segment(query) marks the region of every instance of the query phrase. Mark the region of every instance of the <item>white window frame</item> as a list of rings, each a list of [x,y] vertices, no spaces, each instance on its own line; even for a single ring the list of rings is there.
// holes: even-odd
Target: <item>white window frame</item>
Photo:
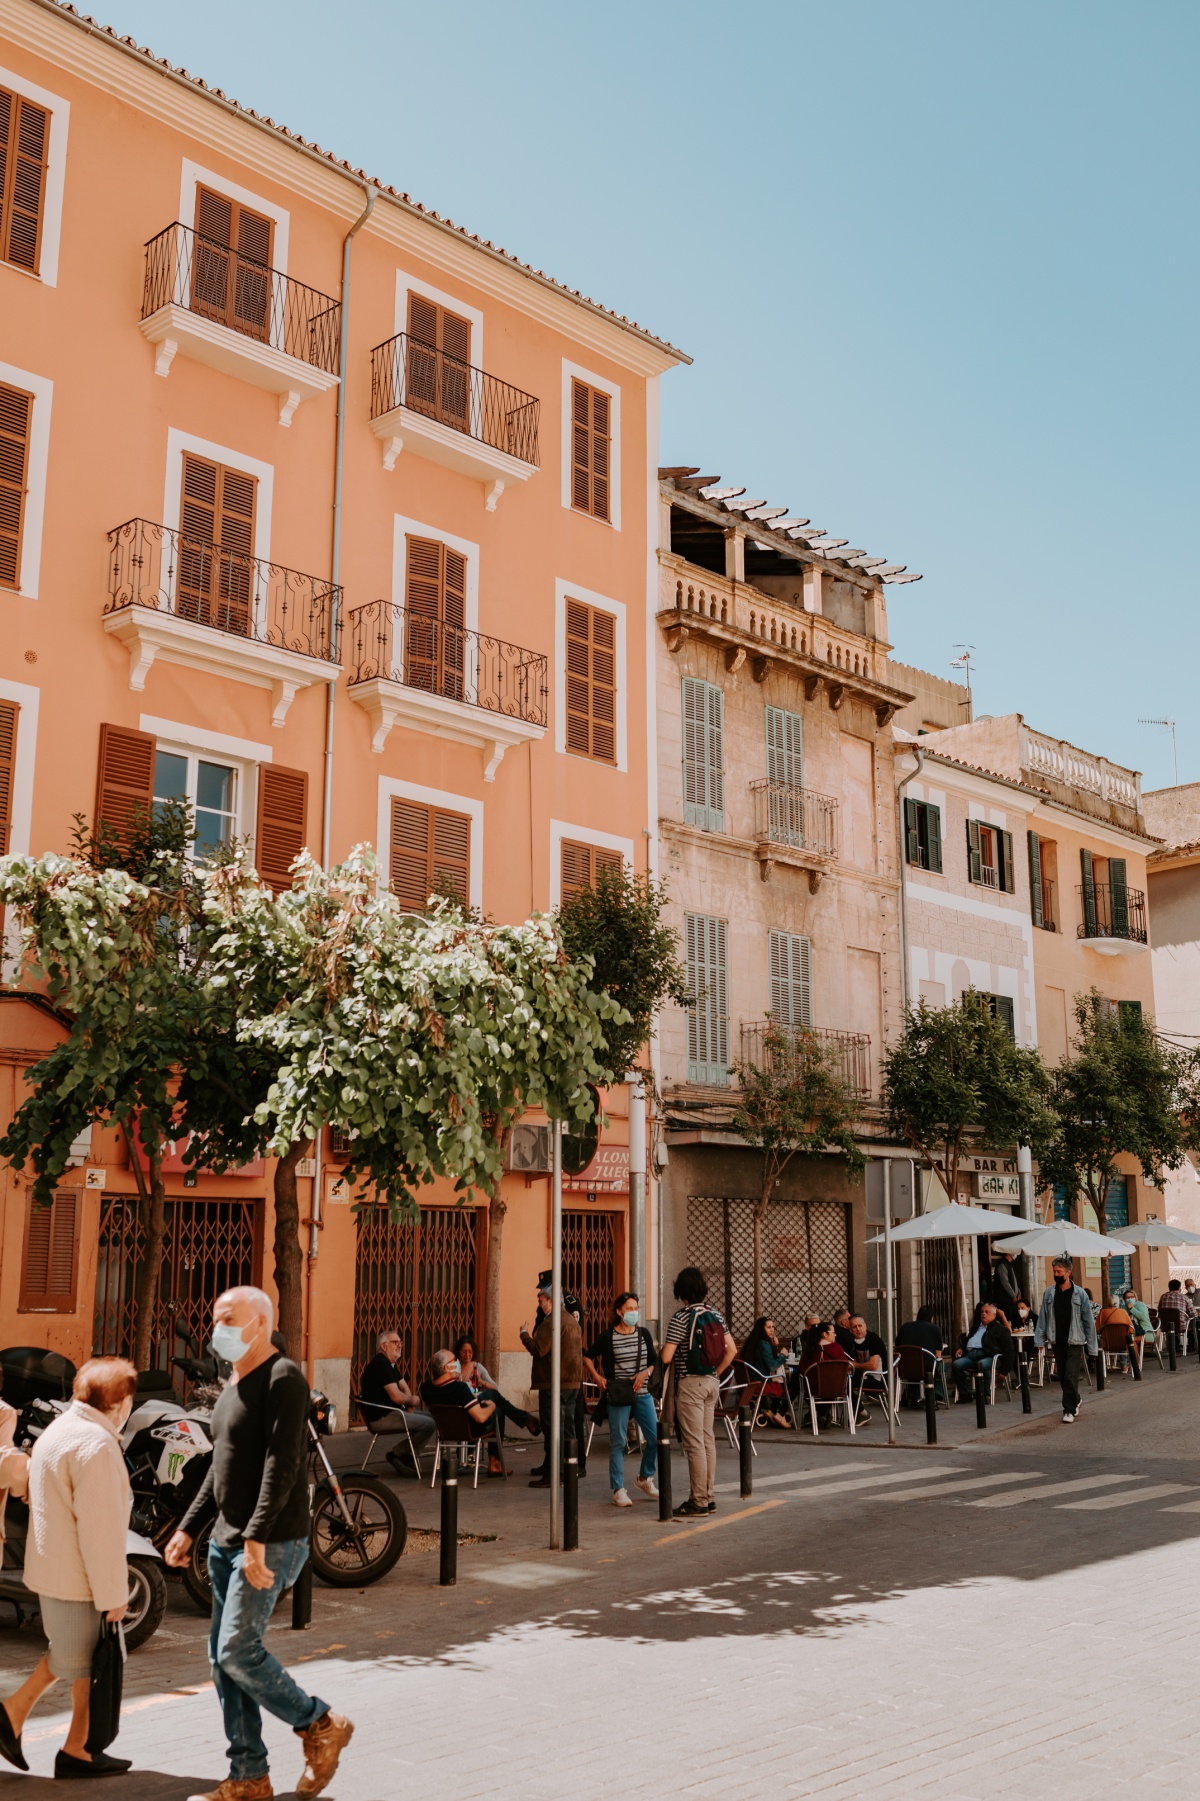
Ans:
[[[441,542],[464,557],[466,564],[466,587],[464,608],[465,630],[478,632],[480,552],[478,543],[462,538],[422,521],[396,514],[394,518],[392,595],[394,604],[407,609],[407,561],[406,540],[409,535]]]
[[[182,465],[185,451],[256,477],[254,558],[270,562],[274,465],[225,446],[173,428],[168,428],[163,513],[163,526],[176,531],[180,528],[182,505]]]
[[[32,805],[40,695],[39,687],[0,678],[0,699],[14,702],[18,707],[16,756],[14,768],[9,835],[9,854],[25,854],[31,850]],[[8,908],[6,912],[4,935],[0,942],[0,979],[9,979],[16,971],[8,965],[16,958],[21,928],[14,908]]]
[[[235,201],[240,205],[271,218],[274,224],[271,267],[277,274],[287,275],[290,229],[290,213],[275,203],[188,159],[182,159],[179,222],[184,228],[195,229],[197,187],[203,186]]]
[[[580,518],[588,518],[595,524],[621,531],[621,388],[608,378],[563,359],[562,368],[562,506]],[[572,383],[575,378],[608,394],[612,403],[610,419],[610,519],[601,520],[574,507],[572,499],[573,447],[573,404]]]
[[[632,873],[634,866],[634,844],[632,839],[601,831],[588,827],[550,819],[550,910],[555,912],[561,905],[561,848],[564,840],[584,844],[618,853],[622,856],[626,868]]]
[[[50,115],[50,123],[39,253],[39,267],[36,272],[18,269],[16,265],[5,262],[0,267],[39,280],[49,287],[56,287],[61,239],[61,229],[70,105],[67,100],[30,82],[9,69],[0,67],[0,85],[46,109]]]
[[[268,745],[194,727],[172,720],[142,714],[138,727],[155,738],[157,750],[189,759],[189,781],[194,789],[194,766],[201,760],[221,761],[235,769],[234,840],[249,837],[256,850],[257,832],[257,764],[272,762],[272,748]]]
[[[0,362],[0,383],[29,392],[33,398],[32,416],[27,450],[26,491],[22,524],[21,558],[16,592],[24,599],[39,599],[40,567],[47,491],[49,438],[54,383],[52,379]],[[3,589],[0,594],[9,594],[14,590]]]
[[[627,618],[624,604],[559,577],[556,581],[554,677],[554,727],[556,752],[568,754],[566,739],[567,716],[566,701],[566,601],[571,598],[611,614],[616,621],[616,768],[620,773],[628,771],[627,714]],[[597,758],[584,758],[586,762],[599,769],[613,768]]]
[[[413,276],[398,268],[396,272],[396,291],[394,325],[395,335],[408,332],[408,299],[410,293],[414,293],[468,320],[471,330],[469,363],[473,366],[483,368],[483,312],[478,308],[470,305],[456,296],[439,289]]]
[[[469,817],[469,882],[468,905],[479,910],[483,908],[483,851],[484,803],[480,800],[390,777],[380,777],[378,789],[377,832],[376,852],[382,889],[390,890],[391,803],[394,798],[406,799],[426,806],[447,809]]]

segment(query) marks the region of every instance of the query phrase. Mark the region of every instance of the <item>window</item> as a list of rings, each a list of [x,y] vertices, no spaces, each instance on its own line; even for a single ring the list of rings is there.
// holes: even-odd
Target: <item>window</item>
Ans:
[[[684,822],[714,831],[724,831],[723,750],[723,692],[718,686],[689,676],[682,681]]]
[[[261,877],[277,893],[291,887],[291,865],[304,847],[306,831],[307,773],[271,764],[259,764],[256,830],[256,866]]]
[[[707,1085],[726,1086],[728,1081],[727,921],[690,913],[686,917],[686,947],[688,988],[696,1003],[688,1010],[688,1080]]]
[[[150,734],[102,722],[101,727],[94,823],[97,830],[104,824],[116,835],[118,842],[124,842],[136,817],[148,814],[153,803],[155,787],[156,740]]]
[[[195,826],[194,844],[196,857],[203,859],[234,839],[237,825],[237,773],[235,768],[201,756],[157,749],[154,763],[153,801],[156,811],[168,800],[186,801],[193,807]]]
[[[1143,1011],[1142,1002],[1135,1000],[1121,1000],[1116,1003],[1119,1022],[1124,1027],[1140,1027],[1143,1021]]]
[[[80,1194],[78,1189],[58,1190],[49,1205],[36,1205],[31,1194],[28,1203],[18,1306],[20,1312],[73,1313],[76,1305]]]
[[[1055,906],[1055,894],[1057,863],[1055,841],[1041,838],[1036,832],[1028,831],[1029,872],[1032,922],[1035,926],[1052,932],[1058,929]]]
[[[181,617],[239,635],[249,635],[253,594],[253,553],[257,481],[255,477],[184,451],[181,510],[181,536],[176,610]]]
[[[566,637],[566,748],[571,752],[614,764],[616,760],[616,618],[607,611],[567,597],[565,605]]]
[[[0,586],[15,588],[19,587],[22,531],[27,489],[28,450],[33,413],[33,396],[18,389],[0,385]]]
[[[563,902],[586,889],[593,887],[602,871],[607,870],[618,873],[622,870],[624,861],[621,853],[592,845],[563,839],[561,843],[561,898]]]
[[[391,888],[405,909],[424,913],[432,894],[453,893],[465,906],[470,895],[470,816],[393,796],[391,804],[390,861]]]
[[[410,289],[408,311],[408,343],[405,399],[409,408],[435,418],[461,431],[469,429],[469,404],[470,322]]]
[[[38,273],[48,156],[50,113],[23,96],[0,87],[0,258],[32,273]]]
[[[610,502],[611,398],[609,394],[574,377],[572,383],[572,506],[606,522],[610,519]]]
[[[1015,1003],[1011,997],[997,994],[981,993],[980,998],[993,1017],[1001,1021],[1007,1028],[1010,1035],[1015,1039]]]
[[[1010,894],[1014,890],[1012,844],[1011,834],[979,821],[967,821],[967,828],[969,881]]]
[[[15,702],[0,699],[0,856],[8,853],[12,821],[16,758],[16,743],[19,708]]]
[[[455,699],[463,699],[467,565],[467,557],[439,540],[406,535],[406,559],[404,655],[405,683]]]
[[[767,705],[765,714],[768,781],[799,790],[803,785],[803,715]]]
[[[785,1026],[812,1027],[811,979],[811,943],[806,936],[772,930],[769,934],[770,1009],[772,1022]]]
[[[908,863],[934,873],[942,873],[942,858],[940,808],[931,803],[906,798],[905,807],[906,858]]]
[[[192,283],[191,310],[245,334],[264,339],[269,335],[272,288],[270,269],[273,237],[273,221],[223,194],[198,185],[196,197],[196,243]]]

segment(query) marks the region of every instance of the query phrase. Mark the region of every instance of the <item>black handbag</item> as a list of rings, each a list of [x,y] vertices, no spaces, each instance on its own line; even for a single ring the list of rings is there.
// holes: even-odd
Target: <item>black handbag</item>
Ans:
[[[123,1625],[105,1620],[101,1624],[100,1635],[93,1653],[90,1678],[89,1729],[84,1748],[92,1755],[105,1751],[119,1733],[124,1665],[126,1656]]]
[[[636,1393],[633,1381],[630,1377],[622,1375],[614,1375],[608,1384],[606,1397],[610,1406],[632,1406]]]

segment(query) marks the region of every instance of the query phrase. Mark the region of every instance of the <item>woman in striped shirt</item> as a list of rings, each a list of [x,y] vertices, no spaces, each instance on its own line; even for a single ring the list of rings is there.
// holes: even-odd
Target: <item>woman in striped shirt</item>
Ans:
[[[611,1326],[600,1334],[585,1357],[585,1367],[606,1398],[610,1435],[609,1473],[614,1505],[624,1508],[633,1505],[625,1487],[624,1465],[626,1435],[631,1415],[641,1431],[643,1446],[636,1487],[650,1500],[658,1497],[655,1479],[657,1464],[657,1411],[648,1387],[658,1359],[652,1335],[640,1323],[639,1296],[628,1291],[616,1297]]]

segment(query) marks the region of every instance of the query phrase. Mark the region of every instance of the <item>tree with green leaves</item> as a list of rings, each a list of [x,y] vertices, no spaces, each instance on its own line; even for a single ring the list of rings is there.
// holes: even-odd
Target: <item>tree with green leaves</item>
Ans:
[[[732,1126],[746,1142],[763,1153],[760,1194],[753,1211],[753,1273],[755,1318],[763,1313],[763,1228],[774,1189],[795,1156],[837,1150],[848,1172],[857,1180],[866,1162],[853,1132],[861,1110],[857,1090],[848,1080],[835,1048],[812,1031],[770,1023],[763,1037],[761,1062],[743,1060],[733,1065],[741,1091]]]
[[[622,863],[599,869],[594,883],[575,892],[561,904],[557,926],[567,955],[581,964],[590,959],[592,988],[616,1001],[622,1015],[608,1018],[605,1033],[604,1057],[609,1085],[623,1081],[652,1033],[655,1013],[667,999],[691,1005],[686,973],[680,963],[680,935],[662,921],[668,899],[665,885],[648,875],[636,875]]]
[[[1074,998],[1075,1029],[1070,1050],[1053,1074],[1057,1131],[1039,1159],[1042,1182],[1064,1189],[1076,1224],[1081,1224],[1084,1200],[1091,1204],[1099,1231],[1107,1231],[1107,1198],[1120,1154],[1136,1158],[1147,1181],[1160,1182],[1163,1171],[1181,1168],[1189,1151],[1200,1149],[1200,1050],[1180,1048],[1161,1038],[1139,1009],[1120,1009],[1094,989]],[[1102,1259],[1103,1299],[1110,1299],[1109,1263]]]

